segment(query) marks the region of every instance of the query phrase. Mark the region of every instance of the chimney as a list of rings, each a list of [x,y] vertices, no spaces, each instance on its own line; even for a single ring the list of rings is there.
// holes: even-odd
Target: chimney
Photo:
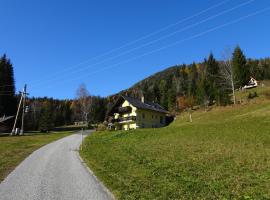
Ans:
[[[144,100],[144,96],[142,94],[141,98],[141,102],[144,103],[145,101]]]

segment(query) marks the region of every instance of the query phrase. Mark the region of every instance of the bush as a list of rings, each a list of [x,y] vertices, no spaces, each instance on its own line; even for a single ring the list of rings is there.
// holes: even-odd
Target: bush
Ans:
[[[107,128],[106,124],[102,123],[98,125],[96,129],[98,131],[103,131],[107,130]]]
[[[248,98],[248,99],[252,99],[258,97],[258,96],[257,92],[252,93],[250,92],[249,91]]]

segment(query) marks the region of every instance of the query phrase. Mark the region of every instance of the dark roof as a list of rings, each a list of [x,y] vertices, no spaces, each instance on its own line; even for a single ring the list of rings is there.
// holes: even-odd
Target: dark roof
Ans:
[[[169,112],[167,111],[163,108],[163,107],[156,103],[148,102],[144,102],[144,104],[141,100],[134,98],[126,96],[122,96],[122,98],[124,98],[126,100],[135,107],[142,109],[150,110],[158,112],[167,113]]]

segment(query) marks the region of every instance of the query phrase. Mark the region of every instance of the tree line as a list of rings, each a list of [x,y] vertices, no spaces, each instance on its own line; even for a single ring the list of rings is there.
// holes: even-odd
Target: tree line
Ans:
[[[49,131],[56,127],[73,124],[77,121],[86,121],[90,124],[103,122],[105,117],[107,106],[107,99],[102,97],[90,95],[85,86],[83,85],[79,87],[78,91],[85,91],[85,97],[82,97],[77,91],[77,97],[74,99],[60,100],[46,97],[40,98],[31,97],[26,100],[27,109],[25,115],[25,131],[33,131],[37,130],[42,131]],[[16,94],[15,82],[13,66],[10,60],[4,54],[0,59],[0,117],[9,116],[15,116],[20,97],[20,94]],[[14,122],[14,118],[5,122],[5,131],[6,127],[10,131]],[[17,127],[21,127],[21,118],[22,108],[18,114]],[[81,115],[82,109],[81,109],[83,105],[87,111],[87,118]],[[85,104],[82,104],[82,99],[86,99]],[[0,124],[1,127],[4,124]]]
[[[75,99],[65,100],[60,100],[46,97],[40,98],[28,98],[26,104],[28,107],[25,117],[25,130],[35,130],[46,131],[50,130],[54,127],[72,124],[77,121],[85,121],[90,124],[103,122],[109,108],[113,105],[119,94],[140,98],[143,95],[147,101],[155,102],[172,112],[177,112],[197,105],[206,107],[215,104],[220,106],[235,103],[236,99],[233,96],[235,89],[239,89],[249,82],[250,76],[258,80],[263,80],[270,79],[270,58],[260,59],[247,59],[240,47],[238,45],[233,52],[225,51],[222,61],[218,61],[212,53],[200,63],[193,63],[189,65],[184,64],[171,67],[163,71],[157,73],[139,82],[132,87],[117,94],[107,97],[102,97],[90,95],[85,85],[80,85],[77,91]],[[0,117],[15,115],[20,94],[16,94],[13,67],[11,61],[4,54],[0,59]],[[12,126],[11,122],[7,125]],[[18,123],[19,128],[21,123]]]
[[[99,123],[104,121],[106,110],[106,99],[98,96],[87,95],[85,102],[87,104],[82,104],[81,97],[76,98],[72,100],[60,100],[46,97],[42,98],[29,98],[27,104],[29,106],[29,110],[25,117],[25,125],[26,130],[38,130],[44,132],[49,131],[54,129],[54,127],[58,127],[75,124],[73,122],[81,122],[88,125]],[[82,106],[86,106],[83,108],[87,110],[82,109]],[[87,111],[87,118],[86,116]]]

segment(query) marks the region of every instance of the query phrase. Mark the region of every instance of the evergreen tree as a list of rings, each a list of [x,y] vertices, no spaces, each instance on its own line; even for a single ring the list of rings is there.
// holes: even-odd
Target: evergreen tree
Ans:
[[[103,98],[98,96],[93,96],[92,99],[93,99],[92,102],[90,116],[90,121],[91,123],[95,123],[104,122],[107,109],[106,111],[106,103],[107,103],[106,99]]]
[[[72,113],[72,111],[71,106],[72,102],[67,100],[64,102],[64,112],[63,110],[64,114],[63,112],[64,118],[64,125],[67,125],[71,123]]]
[[[197,87],[198,75],[197,67],[195,63],[193,63],[190,68],[189,80],[188,85],[188,96],[196,96]]]
[[[13,67],[9,59],[7,59],[6,55],[3,55],[0,59],[0,107],[0,118],[1,116],[1,115],[5,115],[9,116],[10,115],[14,115],[16,111],[16,106],[15,89],[15,85]]]
[[[169,111],[175,111],[176,109],[176,77],[173,77],[172,81],[171,82],[171,86],[169,86],[168,95],[168,107]]]
[[[211,52],[207,60],[205,60],[205,67],[206,73],[204,85],[206,94],[208,97],[209,103],[211,104],[215,101],[213,100],[218,100],[218,78],[219,68],[218,63],[214,57],[212,53]]]
[[[53,113],[50,102],[46,100],[42,106],[40,115],[39,124],[39,130],[42,132],[47,132],[53,129],[54,125],[54,121]]]
[[[162,106],[166,109],[168,109],[168,98],[167,93],[168,95],[168,89],[167,84],[165,80],[161,80],[159,85],[160,97],[160,102],[161,106]]]
[[[157,103],[161,102],[160,101],[160,93],[159,89],[158,84],[159,83],[155,82],[153,88],[153,93],[154,97],[153,101]]]
[[[250,77],[249,72],[249,70],[247,64],[246,58],[243,52],[239,46],[237,46],[234,51],[233,54],[232,62],[233,68],[234,80],[236,87],[241,87],[248,83]]]
[[[180,77],[179,77],[181,85],[180,90],[180,95],[185,96],[187,94],[188,86],[187,81],[188,83],[188,78],[187,67],[184,63],[180,69]]]

